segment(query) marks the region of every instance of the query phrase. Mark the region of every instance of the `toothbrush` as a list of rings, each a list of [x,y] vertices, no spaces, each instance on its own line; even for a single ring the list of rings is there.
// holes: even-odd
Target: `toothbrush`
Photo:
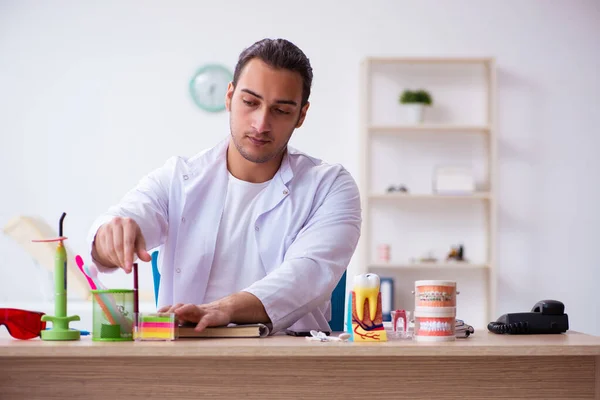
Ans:
[[[97,288],[95,284],[88,274],[84,271],[84,262],[81,256],[80,255],[76,255],[75,260],[78,267],[87,280],[89,285],[92,290],[96,290]]]
[[[105,290],[107,289],[102,283],[98,277],[98,272],[97,268],[93,265],[84,265],[83,268],[86,274],[92,282],[95,287],[99,290]]]
[[[78,267],[82,273],[86,278],[92,290],[97,290],[97,285],[87,272],[88,270],[84,264],[83,260],[81,256],[77,255],[75,260]],[[107,319],[111,324],[115,325],[117,323],[113,317],[113,313],[110,312],[107,305],[103,300],[103,296],[95,293],[94,296],[104,313]]]

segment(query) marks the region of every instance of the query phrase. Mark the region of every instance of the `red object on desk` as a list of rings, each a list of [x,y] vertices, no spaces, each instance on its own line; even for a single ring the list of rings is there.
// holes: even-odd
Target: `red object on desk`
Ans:
[[[31,339],[40,336],[41,331],[46,329],[46,322],[41,320],[41,317],[45,314],[42,312],[33,311],[11,308],[0,308],[0,325],[5,325],[10,335],[14,338],[24,340]]]
[[[396,331],[396,327],[398,319],[401,317],[403,320],[404,327],[404,331],[403,332],[407,333],[407,322],[406,311],[404,310],[396,310],[393,314],[393,320],[392,322],[393,330]]]
[[[139,305],[139,298],[138,275],[138,265],[137,263],[133,263],[134,287],[134,305],[133,303],[134,311],[134,332],[137,332],[138,325]]]

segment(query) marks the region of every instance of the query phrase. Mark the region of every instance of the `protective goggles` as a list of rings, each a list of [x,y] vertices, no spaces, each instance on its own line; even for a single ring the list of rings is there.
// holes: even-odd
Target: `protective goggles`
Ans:
[[[46,326],[46,322],[41,320],[44,313],[19,309],[5,308],[0,308],[0,326],[5,325],[9,333],[13,338],[25,340],[34,338],[40,335],[42,330],[45,330]]]

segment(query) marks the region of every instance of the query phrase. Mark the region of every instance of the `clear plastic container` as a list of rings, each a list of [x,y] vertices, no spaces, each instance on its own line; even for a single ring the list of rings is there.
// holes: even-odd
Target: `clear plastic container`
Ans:
[[[107,290],[92,290],[93,319],[92,332],[92,341],[129,341],[133,340],[134,310],[134,291],[125,289],[109,289]]]
[[[413,330],[411,324],[413,312],[408,310],[392,310],[391,313],[391,331],[390,336],[394,338],[401,339],[405,339],[412,338]]]
[[[170,341],[175,340],[175,334],[176,326],[174,313],[139,313],[137,316],[137,323],[134,336],[136,341]]]

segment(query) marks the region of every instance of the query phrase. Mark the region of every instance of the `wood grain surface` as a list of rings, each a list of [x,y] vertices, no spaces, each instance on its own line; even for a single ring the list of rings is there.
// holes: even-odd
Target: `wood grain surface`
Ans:
[[[191,339],[168,342],[94,342],[87,338],[72,342],[46,342],[39,340],[21,341],[0,337],[0,399],[59,399],[74,398],[95,399],[117,398],[236,399],[378,399],[595,399],[600,400],[600,338],[574,332],[561,335],[498,335],[482,332],[469,338],[446,343],[426,343],[411,341],[391,341],[384,343],[355,343],[351,342],[323,343],[287,336],[276,336],[263,339]]]
[[[596,383],[596,357],[565,356],[561,357],[529,356],[525,357],[374,357],[324,358],[320,357],[280,358],[186,358],[177,359],[156,357],[138,358],[125,357],[107,358],[18,358],[0,364],[0,399],[61,399],[74,398],[97,399],[119,398],[234,399],[414,399],[594,399]]]

